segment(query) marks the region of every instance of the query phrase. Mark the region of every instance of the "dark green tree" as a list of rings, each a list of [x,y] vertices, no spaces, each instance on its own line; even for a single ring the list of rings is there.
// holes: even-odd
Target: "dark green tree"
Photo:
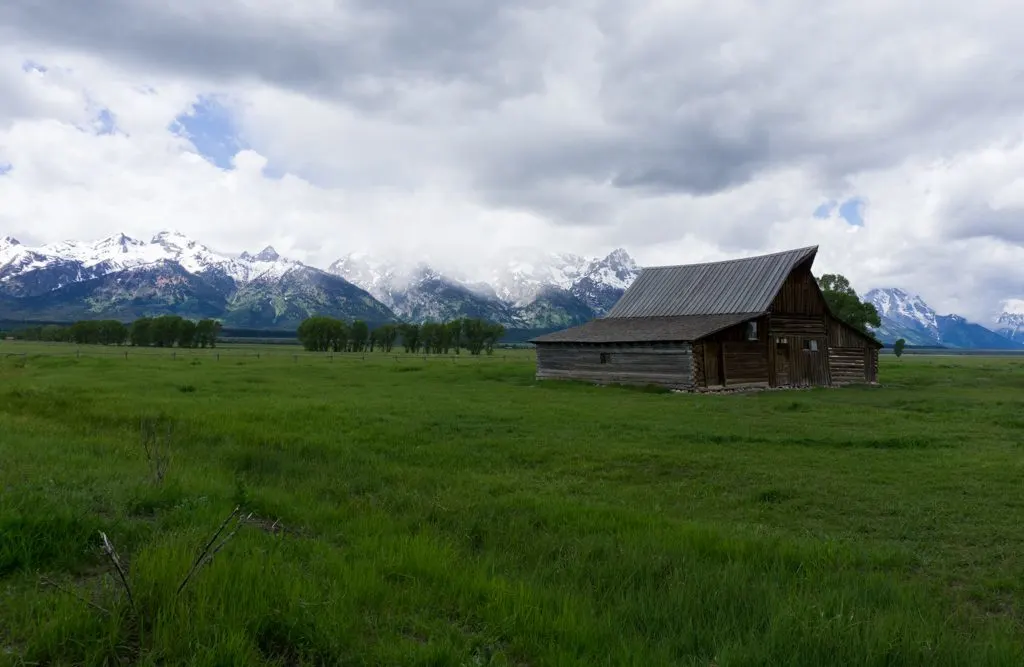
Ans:
[[[366,322],[360,320],[356,320],[351,324],[350,334],[352,349],[355,352],[361,352],[365,350],[369,339],[369,328]]]
[[[447,323],[446,328],[447,326],[448,341],[450,345],[454,350],[456,354],[460,354],[462,345],[463,321],[462,319],[457,319]]]
[[[171,348],[177,342],[179,334],[179,329],[183,321],[182,317],[175,315],[163,315],[153,319],[151,325],[151,334],[152,342],[158,347]]]
[[[407,353],[415,353],[419,350],[420,342],[420,325],[409,323],[401,326],[400,331],[402,339],[402,343],[404,348]]]
[[[398,334],[398,330],[396,326],[392,324],[384,324],[375,330],[379,347],[385,352],[390,353],[392,350]]]
[[[505,328],[501,324],[491,323],[486,323],[484,329],[484,348],[487,354],[492,354],[496,345],[505,334]]]
[[[102,320],[97,323],[98,329],[98,342],[103,345],[122,345],[127,341],[129,333],[128,327],[123,323],[117,320]]]
[[[846,278],[838,274],[826,274],[818,278],[818,283],[829,307],[834,315],[852,326],[866,333],[870,333],[868,327],[881,327],[881,321],[877,310],[873,304],[861,300]]]
[[[180,348],[191,348],[195,346],[197,338],[196,334],[198,328],[196,323],[190,320],[184,320],[178,325],[177,338],[177,343]]]
[[[209,347],[214,348],[221,328],[220,322],[208,318],[200,320],[196,325],[195,338],[196,346],[204,348]]]
[[[900,358],[903,354],[906,342],[903,338],[899,338],[901,339],[896,340],[893,347],[893,351],[896,357]]]
[[[153,344],[152,333],[152,326],[153,322],[152,318],[144,317],[136,320],[132,323],[129,329],[129,341],[132,346],[143,347],[149,346]]]

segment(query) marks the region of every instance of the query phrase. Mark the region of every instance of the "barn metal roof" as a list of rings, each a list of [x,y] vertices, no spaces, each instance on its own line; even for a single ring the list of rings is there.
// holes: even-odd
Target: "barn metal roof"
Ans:
[[[668,341],[693,341],[747,320],[755,318],[761,313],[738,313],[732,314],[679,316],[674,317],[610,318],[597,319],[580,326],[539,336],[529,341],[535,343],[618,343]]]
[[[669,317],[750,313],[762,313],[767,311],[787,277],[795,267],[816,255],[818,246],[812,246],[771,254],[710,263],[645,268],[604,319]]]

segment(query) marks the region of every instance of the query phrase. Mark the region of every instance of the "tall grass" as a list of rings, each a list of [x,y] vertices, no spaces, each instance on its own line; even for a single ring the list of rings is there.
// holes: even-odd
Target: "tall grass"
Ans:
[[[1024,664],[1020,599],[1024,582],[1020,430],[1024,404],[1024,361],[1012,359],[883,359],[882,387],[719,396],[694,396],[535,381],[529,354],[456,361],[398,355],[330,358],[314,355],[211,356],[52,356],[53,348],[17,346],[29,355],[20,364],[0,360],[0,661],[46,664],[513,665],[867,665]],[[235,505],[253,518],[176,594],[202,548]],[[155,484],[153,464],[140,444],[140,424],[172,423],[167,469]],[[133,608],[102,552],[102,530],[123,557],[135,600]]]

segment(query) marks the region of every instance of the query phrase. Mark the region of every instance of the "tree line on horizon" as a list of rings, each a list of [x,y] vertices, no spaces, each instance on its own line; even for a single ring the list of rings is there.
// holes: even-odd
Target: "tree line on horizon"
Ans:
[[[142,317],[128,324],[114,319],[96,320],[81,320],[68,325],[54,324],[28,327],[12,332],[14,339],[31,341],[64,342],[79,344],[148,347],[215,348],[222,327],[221,323],[209,318],[195,321],[175,315],[164,315],[156,317]]]
[[[505,327],[479,318],[461,318],[445,322],[435,322],[395,324],[384,324],[372,329],[362,320],[347,321],[323,316],[315,316],[306,319],[299,325],[297,333],[299,341],[306,350],[324,352],[372,352],[376,350],[390,353],[396,344],[401,344],[406,353],[447,354],[453,351],[458,354],[464,349],[472,355],[491,354],[495,346],[505,333]]]

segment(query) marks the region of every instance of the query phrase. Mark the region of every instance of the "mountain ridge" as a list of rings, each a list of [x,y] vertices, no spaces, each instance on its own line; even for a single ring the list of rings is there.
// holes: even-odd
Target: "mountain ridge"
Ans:
[[[901,337],[908,345],[923,346],[938,346],[956,348],[1006,350],[1024,349],[1024,341],[1019,341],[954,314],[940,315],[919,296],[898,288],[876,288],[867,292],[863,298],[873,304],[878,311],[883,325],[872,330],[882,342],[890,345]]]
[[[443,273],[422,262],[406,269],[354,253],[333,262],[326,270],[284,258],[270,244],[255,254],[246,251],[236,255],[219,252],[175,230],[162,230],[146,242],[121,233],[92,242],[63,241],[32,248],[9,236],[0,240],[0,300],[5,316],[51,318],[133,317],[166,313],[219,318],[230,325],[260,327],[291,327],[312,313],[375,321],[425,321],[477,316],[517,329],[576,325],[607,313],[639,272],[639,267],[622,247],[603,257],[586,258],[573,254],[541,253],[510,259],[507,265],[496,270],[489,282]]]
[[[0,237],[0,319],[80,319],[106,317],[129,318],[167,313],[199,317],[215,317],[232,326],[259,328],[292,328],[312,313],[372,322],[445,320],[460,317],[479,317],[503,324],[508,329],[555,329],[578,325],[607,313],[642,270],[623,247],[597,257],[526,249],[510,253],[482,280],[437,270],[425,262],[402,265],[361,253],[349,253],[322,269],[282,257],[273,246],[235,255],[219,252],[175,230],[161,230],[146,242],[121,233],[92,242],[64,241],[36,247],[27,246],[11,236]],[[864,295],[879,311],[883,324],[873,331],[885,344],[902,337],[911,345],[1024,350],[1024,301],[1011,303],[994,324],[994,331],[957,315],[940,315],[919,296],[893,287],[874,289]]]

